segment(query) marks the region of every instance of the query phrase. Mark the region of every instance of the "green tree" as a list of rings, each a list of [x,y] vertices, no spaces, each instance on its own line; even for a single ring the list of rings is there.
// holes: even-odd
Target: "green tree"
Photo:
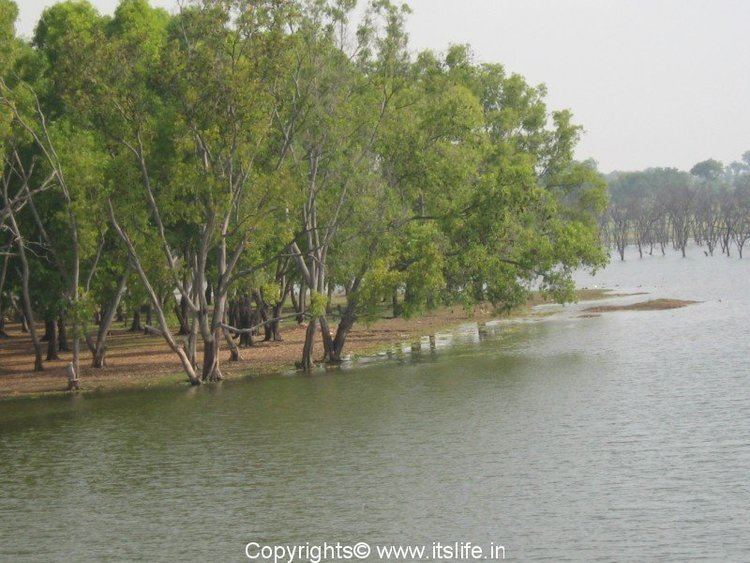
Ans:
[[[691,174],[700,178],[706,182],[717,180],[724,173],[724,167],[722,163],[713,159],[709,159],[698,163],[690,169]]]
[[[138,171],[141,192],[133,198],[116,188],[112,195],[111,218],[125,245],[157,312],[161,331],[179,358],[192,383],[222,379],[219,363],[220,342],[229,328],[225,322],[228,292],[234,282],[257,269],[266,238],[278,235],[277,226],[284,222],[284,185],[263,166],[277,108],[270,80],[276,75],[286,39],[282,27],[288,18],[288,4],[260,0],[252,2],[195,2],[170,24],[163,50],[151,49],[155,43],[139,41],[137,33],[125,35],[115,55],[128,61],[131,71],[106,79],[105,106],[113,110],[111,129],[123,155],[129,155]],[[155,287],[143,263],[132,226],[127,224],[130,217],[139,217],[160,247],[173,282],[197,322],[203,344],[202,376],[198,376],[193,360],[172,336]],[[203,289],[210,285],[214,299],[211,305]],[[153,87],[144,82],[141,71],[152,77]],[[117,23],[119,12],[112,29],[131,29]]]

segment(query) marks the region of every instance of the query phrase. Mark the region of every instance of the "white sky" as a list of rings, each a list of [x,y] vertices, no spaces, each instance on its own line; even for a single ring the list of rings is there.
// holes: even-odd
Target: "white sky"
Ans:
[[[406,0],[413,10],[408,23],[414,49],[444,50],[451,43],[471,43],[478,60],[504,63],[509,70],[523,74],[530,82],[547,84],[551,108],[570,108],[587,131],[578,151],[578,158],[595,158],[603,171],[636,169],[651,166],[675,166],[688,170],[695,162],[711,157],[729,163],[750,148],[750,0]],[[19,32],[29,36],[43,8],[55,0],[16,0],[20,10]],[[112,12],[118,0],[91,0],[103,12]],[[177,0],[152,0],[152,4],[174,9]]]

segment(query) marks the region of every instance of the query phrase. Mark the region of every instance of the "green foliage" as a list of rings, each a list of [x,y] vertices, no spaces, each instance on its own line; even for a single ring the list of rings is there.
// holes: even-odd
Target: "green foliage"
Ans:
[[[81,289],[76,299],[68,307],[66,313],[66,321],[75,329],[72,334],[73,337],[81,338],[85,335],[87,327],[91,320],[96,309],[96,303],[91,294]]]
[[[577,268],[598,268],[607,260],[599,242],[599,223],[608,202],[606,185],[593,162],[576,162],[572,156],[581,131],[569,111],[548,111],[545,89],[496,64],[478,64],[467,45],[451,46],[443,56],[429,52],[410,57],[405,22],[409,9],[385,0],[372,0],[361,13],[354,0],[275,1],[269,0],[191,0],[174,17],[142,0],[121,0],[112,18],[101,16],[88,1],[70,0],[46,8],[30,46],[14,38],[15,5],[5,0],[0,4],[0,73],[13,63],[15,79],[2,94],[3,108],[16,111],[0,114],[0,133],[10,139],[25,168],[33,169],[32,189],[52,177],[51,187],[34,200],[51,242],[34,261],[37,297],[47,291],[70,302],[67,314],[84,325],[94,309],[112,295],[129,259],[144,271],[128,280],[126,301],[131,308],[146,302],[145,278],[165,305],[179,291],[209,283],[217,291],[231,297],[256,288],[270,305],[279,302],[282,262],[290,278],[308,277],[313,288],[309,312],[313,317],[325,315],[326,286],[347,287],[349,313],[373,320],[396,294],[407,317],[444,303],[458,302],[467,307],[488,300],[501,309],[519,304],[536,288],[563,302],[573,297],[572,274]],[[94,272],[88,292],[74,291],[69,279],[76,263]],[[30,240],[45,238],[27,209],[20,217]],[[356,12],[365,15],[351,38],[345,33]],[[206,334],[209,310],[193,306]],[[126,237],[113,232],[109,207]]]
[[[15,34],[15,21],[18,15],[18,9],[16,4],[11,0],[0,0],[0,74],[4,73],[10,64],[14,54],[14,50],[17,48]]]
[[[325,315],[327,299],[323,294],[313,291],[310,295],[310,302],[308,312],[310,316],[314,318],[319,317]]]
[[[264,284],[260,286],[260,290],[262,295],[265,302],[273,305],[279,302],[281,298],[280,294],[281,290],[278,283],[274,281],[269,279]]]
[[[690,173],[706,181],[716,180],[724,173],[724,167],[722,163],[713,159],[710,159],[696,164],[690,171]]]
[[[15,36],[15,23],[18,13],[18,9],[15,3],[11,0],[0,0],[0,79],[7,80],[10,78],[8,75],[18,54],[20,46]],[[0,143],[4,143],[11,131],[12,114],[9,108],[4,105],[0,104]]]

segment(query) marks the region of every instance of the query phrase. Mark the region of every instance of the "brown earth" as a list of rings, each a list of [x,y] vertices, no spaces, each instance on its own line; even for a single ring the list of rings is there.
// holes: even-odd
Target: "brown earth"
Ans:
[[[86,391],[127,388],[141,388],[157,385],[179,384],[187,379],[179,370],[179,362],[161,337],[129,332],[119,327],[112,331],[109,341],[106,369],[90,368],[91,354],[87,351],[81,355],[81,390]],[[40,373],[33,373],[33,349],[30,336],[21,332],[17,323],[7,326],[11,338],[0,340],[0,399],[12,396],[66,391],[67,385],[66,366],[71,360],[70,353],[60,352],[60,360],[45,362],[45,370]],[[469,320],[477,321],[491,318],[489,311],[477,311],[471,316],[460,308],[439,310],[415,319],[384,319],[368,325],[358,323],[348,337],[346,353],[363,354],[387,345],[405,341]],[[288,323],[281,326],[282,342],[256,342],[254,347],[241,349],[242,361],[230,363],[228,350],[222,349],[222,372],[227,379],[250,373],[271,373],[293,368],[295,361],[300,359],[305,333],[305,325]],[[322,340],[319,335],[315,348],[317,354],[322,355]]]
[[[675,309],[684,307],[698,303],[697,301],[670,299],[657,299],[626,305],[606,305],[591,307],[583,310],[588,313],[600,313],[618,311],[650,311]]]
[[[179,370],[179,362],[161,337],[129,332],[119,324],[113,329],[108,341],[107,366],[103,369],[90,368],[91,357],[88,350],[82,351],[80,381],[83,392],[185,384],[186,378]],[[470,321],[479,322],[501,317],[531,315],[533,307],[545,302],[541,297],[535,296],[524,306],[507,315],[496,314],[490,306],[477,307],[471,314],[460,307],[442,308],[413,319],[385,318],[370,324],[358,323],[349,335],[345,352],[356,356],[375,352],[387,346],[405,342]],[[18,324],[11,323],[6,328],[11,337],[0,341],[0,398],[36,395],[65,392],[67,385],[66,367],[71,360],[70,353],[60,352],[60,360],[45,362],[45,371],[37,373],[33,372],[33,349],[30,336],[21,332]],[[222,343],[222,372],[227,379],[250,374],[269,374],[294,368],[294,363],[300,359],[305,332],[305,326],[291,321],[282,324],[282,342],[256,342],[255,346],[241,350],[242,361],[230,363],[226,345]],[[578,296],[581,301],[612,297],[606,290],[579,290]],[[316,356],[322,355],[323,345],[319,334],[315,347]]]

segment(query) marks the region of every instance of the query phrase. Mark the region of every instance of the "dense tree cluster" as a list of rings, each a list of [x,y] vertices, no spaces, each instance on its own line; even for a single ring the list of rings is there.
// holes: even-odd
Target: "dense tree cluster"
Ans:
[[[741,159],[725,167],[721,162],[711,159],[696,164],[688,173],[672,168],[656,168],[643,171],[611,174],[608,180],[611,196],[604,233],[623,261],[627,245],[635,245],[641,258],[645,251],[652,255],[655,247],[663,254],[670,245],[685,256],[687,245],[692,241],[704,248],[706,256],[713,256],[717,249],[730,257],[733,247],[741,259],[744,247],[750,236],[750,150]]]
[[[279,322],[291,314],[308,325],[300,367],[311,368],[316,334],[322,334],[325,362],[340,362],[348,333],[356,321],[374,317],[388,302],[396,315],[412,315],[441,304],[490,302],[500,308],[513,307],[538,288],[562,302],[573,298],[571,275],[576,268],[604,265],[599,228],[607,202],[605,182],[592,165],[572,159],[580,131],[568,111],[548,112],[543,86],[532,86],[499,65],[475,63],[467,46],[452,46],[445,55],[410,54],[403,21],[409,11],[382,0],[358,7],[356,0],[205,0],[186,2],[175,16],[151,7],[146,0],[122,0],[113,17],[101,16],[87,1],[69,0],[46,9],[30,43],[14,36],[15,4],[0,0],[0,136],[2,163],[0,319],[15,314],[29,329],[36,351],[36,369],[43,369],[44,355],[37,323],[45,320],[49,358],[70,345],[76,374],[82,347],[90,349],[94,368],[106,365],[107,334],[117,318],[165,339],[192,384],[221,379],[220,350],[225,345],[234,360],[260,329],[267,340],[280,339]],[[346,297],[337,308],[330,303],[334,294]]]

